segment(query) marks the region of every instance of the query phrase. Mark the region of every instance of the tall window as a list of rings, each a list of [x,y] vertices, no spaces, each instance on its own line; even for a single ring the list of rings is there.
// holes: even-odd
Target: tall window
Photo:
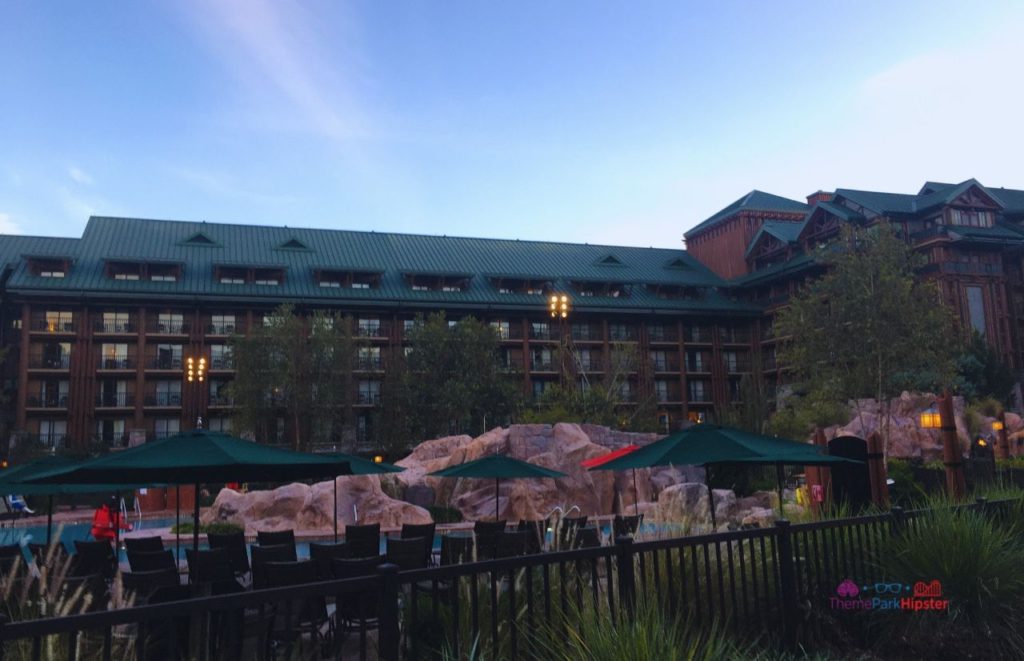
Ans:
[[[155,404],[158,406],[181,406],[181,381],[158,381],[155,386]]]
[[[655,380],[655,390],[658,402],[665,402],[669,401],[669,382],[662,380]]]
[[[688,390],[689,400],[692,402],[701,402],[710,401],[708,385],[706,381],[702,380],[690,380],[688,383]]]
[[[232,349],[230,345],[217,344],[210,345],[211,355],[211,369],[233,369],[232,354]]]
[[[102,419],[97,421],[97,437],[102,441],[112,444],[119,444],[124,440],[126,424],[124,419]]]
[[[45,312],[45,326],[44,330],[51,332],[69,332],[73,330],[73,313],[70,311],[55,311],[51,310]]]
[[[180,420],[177,418],[159,418],[154,420],[154,435],[158,438],[164,438],[179,433],[180,429]]]
[[[358,321],[358,335],[364,337],[376,337],[380,336],[381,324],[380,319],[366,318],[360,318]]]
[[[180,333],[184,332],[184,319],[182,313],[159,313],[157,323],[157,331],[165,333]]]
[[[236,322],[234,314],[213,314],[211,317],[210,332],[214,334],[231,334],[235,332]]]
[[[102,325],[101,330],[110,333],[115,333],[130,332],[129,316],[129,312],[104,312],[102,315]]]
[[[125,343],[105,343],[101,345],[101,366],[105,369],[124,369],[130,367],[128,356],[128,345]]]
[[[39,431],[40,441],[48,446],[55,447],[62,445],[66,435],[67,422],[63,420],[42,419],[39,424]]]
[[[380,381],[360,380],[358,386],[358,403],[363,404],[375,404],[379,403],[380,393]]]
[[[376,370],[381,368],[381,351],[380,347],[359,347],[358,352],[358,368],[364,370]]]
[[[158,344],[156,348],[156,359],[153,366],[158,369],[177,369],[182,367],[182,345],[172,344]]]
[[[984,298],[982,288],[977,286],[969,286],[965,288],[970,320],[973,329],[984,335],[986,332],[986,324]]]
[[[500,340],[507,340],[510,336],[510,325],[508,321],[491,321],[490,326],[497,334]]]

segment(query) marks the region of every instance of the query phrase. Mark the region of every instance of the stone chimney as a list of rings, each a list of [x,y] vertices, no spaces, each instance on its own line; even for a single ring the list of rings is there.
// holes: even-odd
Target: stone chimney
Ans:
[[[823,202],[830,202],[834,194],[820,190],[819,190],[807,196],[807,204],[813,207],[816,203]]]

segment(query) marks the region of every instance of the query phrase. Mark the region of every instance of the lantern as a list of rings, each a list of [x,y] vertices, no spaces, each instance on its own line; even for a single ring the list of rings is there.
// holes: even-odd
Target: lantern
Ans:
[[[920,414],[920,426],[924,429],[939,429],[942,425],[941,414],[932,406]]]

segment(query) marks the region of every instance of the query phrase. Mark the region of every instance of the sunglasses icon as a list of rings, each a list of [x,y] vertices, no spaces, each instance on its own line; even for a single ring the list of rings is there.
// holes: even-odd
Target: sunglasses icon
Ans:
[[[892,594],[898,594],[903,591],[904,587],[902,583],[875,583],[872,588],[876,593],[881,594],[891,593]]]

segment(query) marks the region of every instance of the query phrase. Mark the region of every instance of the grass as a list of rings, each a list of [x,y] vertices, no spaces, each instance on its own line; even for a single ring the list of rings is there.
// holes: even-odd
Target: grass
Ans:
[[[238,524],[227,522],[213,522],[215,523],[200,524],[200,533],[207,534],[207,533],[224,534],[243,532],[244,528]],[[171,527],[170,532],[181,534],[192,534],[194,527],[193,522],[183,522]]]

